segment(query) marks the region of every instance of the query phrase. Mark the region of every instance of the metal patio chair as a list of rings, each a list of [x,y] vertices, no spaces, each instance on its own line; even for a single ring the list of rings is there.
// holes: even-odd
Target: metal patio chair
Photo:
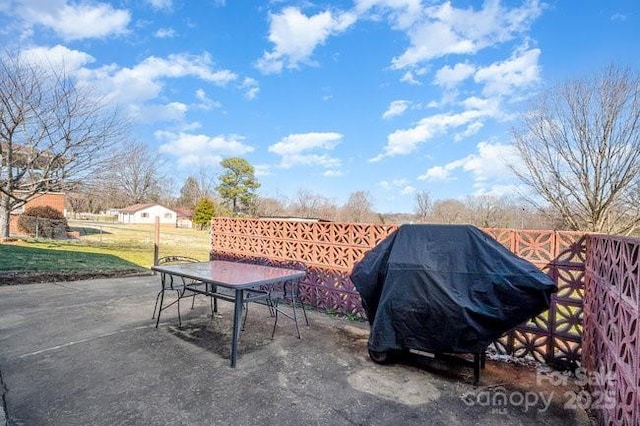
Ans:
[[[157,311],[156,329],[158,327],[161,313],[164,310],[175,304],[177,305],[178,317],[178,325],[181,326],[180,304],[180,300],[186,297],[192,297],[192,304],[191,308],[193,309],[195,300],[197,293],[187,294],[187,286],[191,286],[201,284],[206,285],[198,281],[184,278],[177,278],[169,274],[162,274],[161,279],[161,288],[156,297],[152,319],[156,318]],[[178,255],[172,255],[159,258],[156,264],[160,265],[201,262],[198,260],[190,257]],[[165,292],[176,292],[176,299],[163,306],[164,300]],[[211,304],[212,314],[217,311],[217,301],[212,297]]]
[[[274,285],[266,285],[258,291],[265,291],[269,294],[266,299],[258,301],[254,303],[264,304],[268,307],[270,315],[274,318],[274,323],[272,331],[272,338],[274,337],[278,322],[279,315],[283,315],[294,322],[296,329],[297,337],[301,338],[298,322],[298,311],[301,307],[306,326],[310,326],[304,304],[300,298],[300,292],[299,290],[300,280],[294,280],[281,283]],[[307,267],[304,263],[292,261],[280,262],[265,258],[248,258],[236,260],[239,262],[258,264],[268,266],[281,267],[306,271]],[[245,304],[245,314],[243,322],[243,330],[248,314],[249,303]],[[284,309],[286,305],[290,311]]]

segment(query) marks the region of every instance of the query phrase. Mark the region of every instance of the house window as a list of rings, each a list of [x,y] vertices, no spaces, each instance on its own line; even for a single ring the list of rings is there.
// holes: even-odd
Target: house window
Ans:
[[[165,219],[170,219],[172,218],[172,214],[170,213],[165,213],[164,216]]]
[[[149,218],[149,213],[145,212],[144,212],[142,214],[141,212],[141,217],[144,218]]]

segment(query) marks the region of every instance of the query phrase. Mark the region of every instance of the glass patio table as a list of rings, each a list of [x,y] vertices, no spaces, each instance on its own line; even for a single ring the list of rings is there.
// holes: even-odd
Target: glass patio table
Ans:
[[[196,281],[196,283],[183,285],[185,291],[201,294],[217,299],[229,301],[234,303],[233,329],[231,353],[231,367],[235,367],[237,359],[237,350],[242,327],[242,313],[245,303],[267,299],[269,295],[269,288],[279,283],[302,279],[307,272],[292,269],[236,262],[213,260],[215,261],[152,266],[152,270],[160,273],[164,288],[164,281],[172,276]],[[234,290],[232,296],[220,292],[219,288]],[[160,316],[159,311],[156,326],[159,322]],[[161,305],[164,292],[161,297]]]

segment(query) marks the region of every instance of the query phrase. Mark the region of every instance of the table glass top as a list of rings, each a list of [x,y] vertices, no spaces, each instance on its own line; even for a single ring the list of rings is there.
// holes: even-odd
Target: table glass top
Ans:
[[[185,277],[229,287],[250,287],[277,282],[301,278],[305,276],[305,272],[299,270],[227,261],[208,261],[210,262],[187,263],[154,266],[150,269],[157,271]]]

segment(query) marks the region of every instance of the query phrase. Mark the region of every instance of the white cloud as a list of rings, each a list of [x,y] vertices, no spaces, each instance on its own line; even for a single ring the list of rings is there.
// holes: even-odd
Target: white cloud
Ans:
[[[485,48],[508,41],[528,29],[532,21],[541,14],[542,8],[538,0],[527,0],[522,6],[513,8],[502,7],[499,0],[486,0],[480,10],[475,10],[471,8],[455,8],[448,1],[441,4],[423,8],[421,17],[413,21],[407,20],[404,27],[400,27],[398,21],[394,24],[406,32],[410,40],[411,45],[403,54],[392,59],[392,68],[401,69],[414,66],[422,62],[452,54],[473,54]]]
[[[476,121],[469,124],[462,132],[457,132],[454,136],[454,141],[458,142],[464,139],[474,135],[478,133],[482,129],[484,125],[481,121]]]
[[[131,68],[121,68],[115,65],[108,65],[94,70],[84,69],[80,72],[81,78],[85,83],[97,88],[106,95],[108,99],[121,105],[128,107],[135,105],[139,106],[157,98],[163,90],[165,79],[172,79],[188,77],[194,77],[213,84],[223,86],[236,79],[238,75],[228,70],[216,70],[208,54],[197,55],[173,54],[165,58],[149,57]]]
[[[271,174],[271,167],[270,165],[262,164],[258,164],[260,165],[255,165],[254,168],[255,176],[259,177],[260,176],[267,176]]]
[[[400,190],[401,195],[411,195],[415,193],[416,192],[416,188],[410,185],[407,185]]]
[[[504,61],[494,63],[477,71],[473,77],[476,82],[484,84],[482,92],[485,96],[492,96],[496,95],[503,96],[511,94],[514,90],[527,87],[539,81],[540,80],[538,60],[541,52],[540,49],[528,49],[519,49],[508,59]]]
[[[450,88],[457,86],[461,82],[473,75],[475,71],[475,67],[466,63],[459,63],[454,66],[455,67],[445,66],[437,71],[434,80],[435,84],[443,87]]]
[[[130,67],[120,67],[116,64],[104,65],[97,68],[89,68],[89,65],[95,62],[95,58],[84,52],[70,49],[61,45],[50,47],[34,47],[21,52],[25,59],[48,67],[52,66],[76,78],[78,87],[86,88],[106,102],[111,102],[122,107],[125,114],[132,119],[144,121],[183,121],[190,107],[208,110],[222,106],[219,102],[210,99],[202,88],[196,89],[195,96],[198,102],[193,105],[187,105],[182,102],[164,98],[164,89],[169,79],[193,78],[219,86],[225,86],[239,78],[236,74],[228,70],[216,68],[208,54],[197,55],[179,54],[172,54],[164,58],[149,56],[141,62]],[[249,98],[255,97],[259,90],[257,81],[246,77],[238,87]]]
[[[610,18],[611,21],[626,21],[627,17],[627,15],[620,13],[614,13]]]
[[[482,142],[477,145],[478,153],[467,156],[463,161],[462,168],[466,171],[471,172],[474,176],[476,180],[486,180],[490,178],[501,178],[513,176],[509,165],[517,161],[517,152],[514,146],[506,144]]]
[[[143,122],[162,121],[183,121],[188,110],[188,106],[186,104],[179,102],[170,102],[166,104],[139,105],[135,104],[129,105],[128,112],[129,117],[134,120]]]
[[[464,157],[441,166],[435,166],[430,168],[422,175],[418,177],[419,180],[434,181],[439,181],[452,179],[453,171],[460,170],[471,173],[476,184],[483,185],[489,181],[505,179],[509,179],[514,177],[509,166],[517,164],[518,160],[516,149],[511,145],[497,143],[493,144],[486,142],[482,142],[477,145],[477,152]]]
[[[413,85],[421,85],[420,81],[416,79],[413,72],[409,71],[406,71],[400,79],[401,82],[407,83]]]
[[[471,109],[456,113],[446,113],[433,115],[420,120],[416,126],[406,129],[397,130],[390,134],[387,139],[387,144],[384,149],[383,153],[369,160],[375,162],[387,157],[398,155],[406,155],[411,153],[416,150],[418,145],[436,136],[444,134],[448,131],[477,121],[482,118],[488,117],[495,112],[490,109]]]
[[[130,11],[123,9],[115,9],[111,5],[101,2],[68,2],[64,0],[53,0],[46,2],[35,0],[28,0],[14,4],[14,12],[24,20],[26,26],[40,25],[50,28],[65,40],[77,40],[89,38],[102,38],[126,33],[131,18]]]
[[[161,10],[171,10],[173,7],[173,0],[147,0],[147,1],[154,9]]]
[[[226,135],[210,136],[202,134],[192,134],[183,132],[177,133],[162,131],[157,131],[154,136],[159,140],[163,142],[159,149],[160,153],[168,154],[177,157],[177,161],[180,166],[185,167],[199,165],[218,165],[222,158],[232,156],[242,156],[254,151],[253,147],[243,143],[244,137],[237,135]]]
[[[476,191],[474,193],[475,196],[489,196],[497,198],[512,197],[516,194],[525,194],[529,188],[516,184],[501,184],[489,185],[481,184],[479,185],[473,185],[476,187]]]
[[[375,20],[380,19],[380,15],[388,14],[392,24],[396,28],[405,29],[409,27],[420,18],[422,10],[421,0],[356,0],[356,9],[359,14],[372,13],[370,18]]]
[[[280,141],[269,147],[269,151],[281,155],[295,154],[318,148],[320,149],[329,150],[333,149],[340,141],[344,137],[341,134],[333,132],[311,132],[313,133],[297,134],[288,135]]]
[[[172,28],[159,28],[153,35],[157,38],[163,39],[168,38],[172,38],[176,36],[176,31]]]
[[[241,89],[245,91],[245,97],[250,100],[255,99],[260,92],[260,88],[257,80],[249,77],[245,78],[240,86]]]
[[[340,177],[344,175],[344,172],[340,170],[330,169],[328,170],[326,170],[323,174],[323,176],[328,177]]]
[[[317,165],[329,169],[334,169],[340,167],[341,161],[325,153],[318,154],[317,151],[325,152],[333,150],[342,140],[343,135],[335,132],[313,132],[301,134],[291,134],[269,147],[267,150],[281,156],[280,167],[286,168],[290,168],[296,165],[305,165],[312,166]]]
[[[269,39],[274,45],[272,50],[264,53],[262,57],[256,62],[256,67],[265,74],[281,72],[283,68],[297,68],[301,64],[310,64],[313,52],[318,45],[324,44],[329,37],[343,32],[356,21],[356,16],[350,13],[333,14],[328,10],[309,17],[303,14],[298,8],[289,7],[276,14],[270,14],[270,24]]]
[[[429,168],[425,174],[418,177],[419,180],[435,181],[439,181],[448,180],[450,177],[451,172],[455,167],[450,164],[446,166],[436,166]]]
[[[474,96],[465,99],[461,101],[461,105],[466,109],[489,110],[497,108],[496,101],[493,99],[481,98]]]
[[[63,71],[67,73],[72,73],[91,63],[95,62],[95,58],[87,53],[77,50],[73,50],[61,45],[57,45],[52,47],[46,47],[40,46],[27,49],[20,53],[29,62],[35,64],[40,64],[46,67],[51,67],[57,70]]]
[[[380,186],[383,190],[388,191],[399,192],[403,193],[404,192],[411,191],[412,186],[410,185],[408,180],[400,178],[401,179],[383,180],[378,182],[378,186]]]
[[[408,108],[410,104],[409,101],[403,100],[396,100],[392,101],[386,111],[382,114],[383,119],[390,119],[390,118],[402,115]]]
[[[196,98],[199,102],[195,107],[206,110],[210,110],[214,108],[218,108],[221,106],[220,102],[213,100],[209,98],[204,90],[200,88],[196,90],[195,94]]]

